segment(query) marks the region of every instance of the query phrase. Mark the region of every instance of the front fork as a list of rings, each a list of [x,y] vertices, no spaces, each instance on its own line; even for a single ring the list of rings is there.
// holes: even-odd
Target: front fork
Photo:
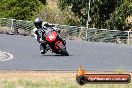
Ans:
[[[58,39],[58,40],[62,41],[63,44],[66,45],[66,41],[63,39],[59,33],[57,33],[58,37],[57,35]]]

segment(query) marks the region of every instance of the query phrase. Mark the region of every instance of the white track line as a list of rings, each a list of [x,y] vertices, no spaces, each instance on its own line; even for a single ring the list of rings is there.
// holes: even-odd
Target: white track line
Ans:
[[[0,59],[1,62],[2,62],[13,59],[13,55],[9,53],[6,52],[2,52],[3,54],[9,55],[9,58],[6,59]],[[1,51],[0,51],[1,52]]]

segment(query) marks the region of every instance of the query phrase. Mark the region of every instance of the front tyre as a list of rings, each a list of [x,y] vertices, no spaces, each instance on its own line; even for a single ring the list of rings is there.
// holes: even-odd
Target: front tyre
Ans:
[[[63,46],[58,43],[57,45],[61,52],[61,55],[65,56],[69,56],[68,52],[66,50],[65,46]]]

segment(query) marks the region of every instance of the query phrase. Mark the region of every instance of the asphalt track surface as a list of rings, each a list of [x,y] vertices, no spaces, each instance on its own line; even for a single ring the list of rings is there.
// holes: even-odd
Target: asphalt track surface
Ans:
[[[132,46],[126,45],[119,45],[108,43],[87,42],[77,41],[71,40],[67,41],[67,49],[70,55],[71,56],[59,56],[49,52],[44,55],[41,55],[39,52],[39,45],[36,41],[35,38],[29,36],[11,35],[0,34],[0,51],[7,52],[11,54],[13,54],[13,59],[6,61],[0,62],[0,70],[73,70],[75,71],[81,64],[85,70],[94,71],[116,71],[120,70],[127,71],[132,71]]]

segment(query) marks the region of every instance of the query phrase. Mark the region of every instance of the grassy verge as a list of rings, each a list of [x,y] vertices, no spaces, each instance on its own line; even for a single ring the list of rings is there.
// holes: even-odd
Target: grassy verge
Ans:
[[[62,72],[17,72],[13,71],[9,72],[3,71],[1,72],[0,73],[0,88],[132,88],[132,82],[128,84],[87,84],[83,86],[81,86],[76,83],[76,78],[75,80],[76,73]]]
[[[5,27],[0,27],[0,31],[11,31],[14,30],[9,27],[7,27],[3,26]]]

